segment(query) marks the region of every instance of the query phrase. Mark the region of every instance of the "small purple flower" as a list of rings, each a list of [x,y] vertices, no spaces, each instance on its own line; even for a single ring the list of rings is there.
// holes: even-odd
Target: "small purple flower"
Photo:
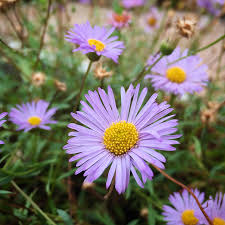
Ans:
[[[104,56],[110,58],[116,62],[118,62],[118,58],[119,56],[122,52],[124,47],[123,42],[119,41],[115,41],[119,38],[115,36],[110,37],[110,36],[116,28],[107,29],[103,27],[95,26],[92,28],[89,22],[88,22],[84,24],[76,24],[73,26],[75,27],[70,30],[66,36],[66,40],[73,43],[78,45],[79,47],[73,50],[73,52],[78,51],[82,51],[83,54],[86,54],[92,52],[96,53],[99,56],[103,55]]]
[[[152,31],[155,29],[159,28],[160,25],[161,15],[156,7],[151,7],[153,8],[150,8],[149,12],[145,17],[145,29],[147,32]]]
[[[170,195],[169,200],[173,207],[166,205],[163,206],[163,213],[164,219],[167,223],[167,225],[199,225],[203,223],[204,217],[195,200],[185,189],[181,194],[177,192],[176,192],[172,195]],[[201,204],[203,204],[204,200],[204,193],[201,193],[196,189],[193,191],[196,196]]]
[[[47,130],[48,130],[52,129],[46,124],[52,124],[56,123],[56,121],[51,119],[51,118],[55,113],[57,108],[53,108],[49,110],[47,110],[49,103],[45,101],[41,100],[37,102],[32,101],[31,103],[21,104],[23,105],[17,105],[17,107],[16,108],[12,108],[10,113],[9,114],[9,118],[14,124],[18,125],[18,129],[16,130],[23,130],[26,132],[34,128],[39,128]]]
[[[174,115],[167,115],[173,110],[167,102],[156,103],[157,94],[153,94],[143,106],[144,100],[148,92],[147,88],[144,88],[139,95],[140,84],[135,89],[131,84],[127,91],[122,87],[121,90],[121,109],[120,114],[117,108],[113,92],[109,85],[107,94],[101,87],[95,92],[90,91],[85,96],[88,103],[81,101],[83,108],[75,113],[71,113],[72,117],[82,125],[71,123],[67,126],[75,131],[69,133],[69,136],[73,136],[64,147],[67,153],[75,155],[70,160],[70,162],[79,160],[76,165],[77,169],[75,175],[83,172],[86,177],[84,181],[90,183],[99,178],[106,168],[110,167],[107,179],[106,186],[108,188],[112,181],[115,176],[115,187],[118,193],[123,193],[126,189],[129,183],[130,177],[130,173],[132,173],[138,185],[142,187],[145,182],[153,177],[153,172],[147,163],[153,164],[164,170],[165,157],[154,149],[171,152],[177,149],[172,144],[180,144],[176,139],[181,135],[173,135],[177,130],[178,121],[175,119],[171,119]],[[142,181],[136,171],[136,170],[141,173]]]
[[[223,194],[220,192],[221,193],[217,193],[215,199],[213,199],[210,195],[210,199],[207,202],[208,207],[206,208],[206,212],[209,217],[212,222],[213,220],[213,224],[218,225],[224,225],[225,223],[225,194]],[[204,224],[209,224],[205,218]]]
[[[91,0],[79,0],[80,3],[85,4],[90,4],[91,2]]]
[[[216,16],[218,16],[220,14],[221,10],[222,9],[220,9],[223,4],[225,4],[225,0],[197,0],[197,2],[198,6],[205,9],[211,13],[212,14]]]
[[[0,114],[0,128],[5,121],[6,123],[6,120],[2,120],[7,114],[8,113],[4,112]],[[0,144],[4,144],[4,142],[0,140]]]
[[[143,6],[145,4],[145,0],[122,0],[122,5],[126,8],[128,9],[131,8]]]
[[[118,29],[125,28],[123,27],[128,27],[130,22],[131,22],[131,16],[128,12],[124,11],[123,12],[122,14],[118,14],[114,12],[112,12],[112,13],[109,20],[109,24],[110,24],[114,27]]]
[[[185,93],[189,93],[193,94],[195,92],[200,92],[203,88],[202,86],[207,86],[208,76],[207,71],[208,67],[205,64],[201,65],[200,64],[202,60],[199,56],[189,56],[183,59],[176,62],[179,58],[187,56],[188,52],[187,48],[182,54],[179,47],[177,47],[170,56],[164,56],[151,70],[151,74],[146,75],[145,78],[146,79],[150,78],[153,86],[156,90],[160,89],[165,91],[169,93],[172,93],[176,95],[184,95]],[[158,59],[159,55],[155,57],[150,57],[148,61],[148,65],[151,65]]]

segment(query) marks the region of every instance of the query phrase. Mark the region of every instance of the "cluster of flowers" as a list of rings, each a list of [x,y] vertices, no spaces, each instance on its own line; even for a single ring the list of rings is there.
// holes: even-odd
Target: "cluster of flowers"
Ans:
[[[163,206],[163,213],[164,219],[167,223],[169,225],[203,225],[201,224],[209,225],[208,221],[205,218],[203,214],[199,208],[194,198],[185,190],[181,193],[175,193],[168,198],[173,207],[166,205]],[[204,193],[200,193],[196,188],[193,192],[198,199],[207,214],[209,218],[213,223],[213,225],[225,225],[225,194],[217,193],[214,199],[210,196],[209,200],[204,203]]]
[[[218,16],[220,15],[221,11],[221,7],[225,4],[225,0],[197,0],[197,4],[199,8],[207,10],[207,11],[213,15]],[[124,8],[128,9],[132,9],[132,8],[144,6],[147,2],[147,0],[121,0],[121,4]],[[81,3],[87,3],[85,4],[91,3],[91,0],[80,0]]]

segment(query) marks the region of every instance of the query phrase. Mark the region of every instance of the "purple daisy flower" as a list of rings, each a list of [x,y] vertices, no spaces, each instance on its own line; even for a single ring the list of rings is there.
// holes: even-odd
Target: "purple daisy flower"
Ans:
[[[112,12],[111,16],[110,14],[109,24],[110,24],[114,27],[118,29],[125,28],[123,27],[128,27],[130,22],[131,22],[131,16],[128,12],[124,11],[123,12],[122,14],[118,14],[114,12]]]
[[[153,86],[156,90],[160,89],[173,94],[178,95],[183,95],[188,92],[189,93],[199,92],[204,88],[202,87],[207,85],[208,77],[207,71],[208,67],[205,64],[201,65],[200,64],[202,60],[199,56],[189,56],[185,58],[174,63],[177,60],[182,57],[187,56],[188,52],[187,48],[182,54],[179,47],[177,47],[171,55],[163,57],[151,70],[151,74],[146,75],[145,78],[146,79],[150,78]],[[148,63],[149,66],[153,64],[155,60],[158,60],[159,54],[155,57],[150,57]]]
[[[213,199],[210,195],[210,199],[207,202],[208,207],[206,208],[206,212],[210,219],[213,223],[215,225],[225,225],[225,194],[223,194],[220,192],[221,193],[217,193],[215,199]],[[205,219],[204,224],[209,224]]]
[[[6,120],[2,120],[7,114],[8,113],[4,112],[0,114],[0,128],[5,121],[6,123]],[[0,140],[0,144],[4,144],[4,142]]]
[[[75,24],[73,28],[68,32],[68,35],[66,35],[66,40],[73,43],[78,45],[79,47],[73,50],[73,52],[78,51],[82,51],[83,54],[86,54],[92,52],[96,53],[98,57],[99,56],[103,55],[104,56],[110,58],[116,62],[118,62],[118,58],[119,56],[122,52],[124,47],[123,42],[119,41],[115,41],[119,38],[115,36],[110,37],[110,36],[116,28],[107,29],[103,27],[95,26],[92,28],[89,22],[88,22],[84,24]]]
[[[212,14],[216,16],[218,16],[220,14],[221,10],[221,6],[225,4],[225,0],[197,0],[197,2],[198,6],[205,9],[211,13]]]
[[[79,0],[80,3],[85,4],[90,4],[91,2],[91,0]]]
[[[145,4],[145,0],[122,0],[122,4],[124,7],[129,9],[130,8],[139,7],[144,5]]]
[[[52,129],[46,124],[52,124],[56,123],[56,121],[51,119],[51,118],[55,113],[57,108],[53,108],[49,110],[47,110],[49,103],[45,101],[41,100],[37,102],[32,101],[31,103],[21,104],[23,105],[17,105],[17,108],[12,108],[10,113],[9,114],[9,118],[14,124],[18,125],[18,129],[16,130],[23,130],[26,132],[34,128],[39,128],[47,130],[48,130]]]
[[[154,30],[155,29],[159,28],[160,24],[161,16],[157,8],[155,7],[151,7],[148,14],[145,17],[145,28],[146,32],[149,32]]]
[[[176,192],[172,195],[170,195],[169,200],[173,207],[166,205],[163,206],[163,212],[164,220],[167,221],[167,225],[199,225],[203,223],[204,217],[195,200],[185,189],[181,194],[177,192]],[[193,192],[198,199],[201,205],[203,204],[204,200],[204,193],[200,193],[196,188]]]
[[[139,95],[140,84],[135,89],[131,84],[127,92],[122,86],[121,91],[121,112],[118,111],[113,92],[109,85],[107,94],[101,87],[95,92],[90,91],[85,96],[88,102],[80,101],[83,107],[82,110],[75,113],[71,113],[72,117],[83,125],[72,123],[67,126],[76,131],[70,132],[68,136],[73,136],[64,147],[68,154],[76,154],[70,160],[70,162],[79,160],[76,165],[78,167],[75,174],[78,174],[84,170],[85,182],[92,182],[98,178],[104,171],[108,167],[110,167],[107,179],[106,186],[108,188],[112,181],[115,176],[115,187],[118,193],[124,192],[128,185],[131,171],[138,185],[142,187],[147,179],[152,179],[153,173],[148,164],[149,163],[153,164],[164,170],[163,163],[167,161],[164,156],[155,150],[172,151],[176,150],[171,144],[180,144],[174,139],[178,138],[182,135],[171,135],[178,130],[176,127],[178,123],[176,119],[171,119],[174,115],[167,115],[173,110],[167,102],[163,102],[160,104],[155,103],[158,94],[153,94],[143,107],[142,106],[148,91],[145,87]],[[136,170],[140,172],[142,180],[139,177]]]

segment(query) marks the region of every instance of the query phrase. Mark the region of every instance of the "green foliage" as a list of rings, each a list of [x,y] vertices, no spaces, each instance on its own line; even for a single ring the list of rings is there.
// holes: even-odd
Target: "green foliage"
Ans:
[[[72,120],[70,114],[74,109],[82,78],[88,63],[87,58],[78,52],[72,53],[73,45],[64,41],[64,36],[69,27],[67,23],[60,27],[61,21],[57,13],[64,12],[55,1],[54,8],[51,12],[51,16],[56,22],[50,22],[48,27],[44,45],[41,51],[39,63],[36,65],[40,42],[48,1],[42,0],[28,3],[23,7],[35,7],[35,19],[29,19],[25,13],[21,15],[22,22],[27,34],[23,46],[16,51],[8,48],[0,42],[0,112],[8,111],[17,104],[37,99],[43,99],[50,102],[52,107],[59,108],[54,118],[59,122],[51,127],[51,131],[35,130],[25,133],[21,131],[16,131],[15,125],[8,121],[0,129],[0,140],[4,140],[5,144],[1,145],[0,160],[0,224],[13,224],[30,225],[51,224],[32,204],[30,200],[25,198],[12,184],[12,180],[30,197],[51,220],[60,225],[69,225],[76,224],[87,225],[96,224],[114,225],[118,224],[133,225],[163,225],[162,206],[169,203],[168,198],[170,194],[181,189],[177,185],[167,180],[156,171],[153,180],[146,182],[144,189],[140,189],[132,176],[125,194],[119,196],[115,191],[107,201],[102,198],[107,192],[105,185],[108,169],[95,183],[96,185],[89,190],[82,188],[83,176],[79,175],[75,176],[75,163],[72,163],[72,169],[68,167],[68,157],[63,150],[68,138],[68,130],[67,126]],[[201,120],[201,111],[207,108],[207,101],[212,100],[218,102],[224,101],[224,89],[218,81],[210,84],[204,96],[195,95],[189,96],[185,99],[176,98],[173,104],[174,110],[179,122],[178,132],[183,135],[180,139],[180,144],[176,151],[162,153],[167,157],[166,172],[191,187],[197,188],[206,192],[206,196],[213,195],[218,191],[225,191],[225,154],[224,123],[225,109],[224,105],[218,110],[216,122],[210,124],[203,124]],[[89,90],[94,90],[101,85],[105,88],[110,84],[114,90],[116,100],[120,105],[120,87],[129,85],[142,70],[149,56],[152,45],[141,27],[134,23],[131,30],[118,31],[114,32],[125,44],[126,48],[120,58],[118,66],[109,59],[104,59],[104,66],[114,73],[112,77],[105,79],[103,84],[93,76],[93,68],[88,77],[80,99],[85,100],[84,94]],[[34,86],[31,81],[33,72],[42,71],[46,76],[45,85],[38,87]],[[160,44],[159,37],[154,40],[154,48],[160,50],[166,55],[170,54],[173,49]],[[65,92],[58,90],[55,85],[55,79],[65,83],[68,88]],[[20,42],[13,32],[2,37],[9,42]],[[76,198],[72,202],[68,196],[68,180],[70,176],[73,186],[71,193]],[[118,0],[113,0],[113,10],[120,14],[123,10]],[[148,95],[149,97],[154,91],[149,81],[140,81],[141,87],[147,86],[149,90]],[[99,21],[98,6],[94,6],[91,22]],[[171,96],[159,91],[159,102]],[[198,50],[200,39],[192,42],[192,49]],[[76,14],[79,8],[72,5],[68,14]],[[140,216],[143,208],[149,209],[147,217]],[[138,9],[135,19],[138,20],[139,14]],[[73,214],[69,214],[72,208]],[[173,5],[176,1],[171,1]]]

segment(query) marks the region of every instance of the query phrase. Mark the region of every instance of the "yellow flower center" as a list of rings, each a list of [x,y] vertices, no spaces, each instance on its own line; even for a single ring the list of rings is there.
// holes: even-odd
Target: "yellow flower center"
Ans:
[[[121,122],[114,123],[108,128],[105,131],[103,139],[104,139],[104,144],[106,148],[107,149],[111,152],[116,155],[120,155],[124,154],[128,151],[137,143],[139,134],[134,124],[126,122],[127,121],[119,121]]]
[[[154,27],[156,24],[157,23],[157,19],[153,17],[149,17],[147,23],[148,21],[148,25],[152,27]]]
[[[216,217],[215,219],[214,217],[213,224],[214,225],[225,225],[225,220],[224,220],[220,218]]]
[[[171,82],[180,83],[184,82],[186,79],[186,74],[184,70],[178,67],[171,67],[173,68],[169,68],[166,72],[166,76]]]
[[[194,210],[185,210],[184,212],[183,210],[182,216],[182,220],[184,225],[195,225],[197,224],[199,220],[194,216]]]
[[[30,125],[35,126],[40,124],[41,122],[41,118],[36,116],[33,116],[28,119],[28,123],[30,123]]]
[[[99,52],[103,51],[105,47],[105,46],[101,41],[94,39],[90,39],[89,38],[88,43],[91,47],[95,46],[95,50]]]

